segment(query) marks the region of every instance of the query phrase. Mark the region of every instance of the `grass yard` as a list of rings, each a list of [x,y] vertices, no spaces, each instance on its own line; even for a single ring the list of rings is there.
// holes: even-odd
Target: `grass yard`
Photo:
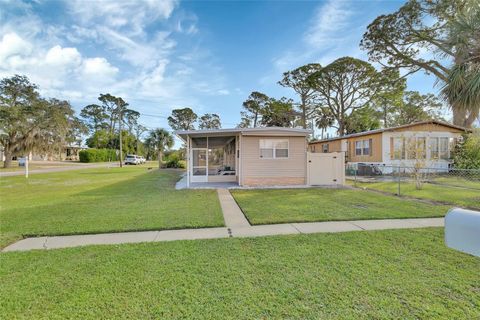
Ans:
[[[252,224],[266,224],[296,222],[330,221],[338,220],[373,219],[396,218],[437,217],[444,216],[448,210],[449,206],[439,206],[400,198],[357,189],[337,189],[309,188],[307,189],[269,189],[247,190],[232,190],[232,194],[247,217]]]
[[[44,169],[57,168],[70,166],[75,165],[79,165],[79,163],[77,162],[56,162],[34,161],[30,161],[29,166],[29,170]],[[8,172],[25,171],[25,167],[21,167],[18,165],[18,161],[12,161],[11,167],[7,168],[3,168],[3,161],[0,161],[0,172]]]
[[[215,190],[174,190],[174,185],[179,177],[179,171],[163,170],[148,170],[144,167],[128,166],[122,168],[103,168],[31,175],[28,180],[21,176],[0,178],[0,202],[1,206],[0,217],[0,248],[24,236],[58,235],[142,230],[207,227],[224,225],[223,218],[217,195]]]
[[[0,313],[4,319],[22,318],[71,319],[127,318],[134,319],[286,319],[480,319],[480,259],[445,248],[442,228],[424,229],[301,235],[243,239],[227,239],[171,242],[128,245],[85,247],[60,250],[2,253],[0,268]]]
[[[461,188],[450,186],[458,182],[451,179],[440,178],[437,182],[440,184],[434,184],[424,183],[422,190],[416,190],[414,183],[400,183],[400,189],[401,195],[410,197],[448,203],[458,206],[480,209],[480,187],[479,183],[468,181],[463,185],[473,189]],[[380,182],[357,182],[357,187],[377,190],[394,194],[398,194],[398,184],[390,181]],[[349,185],[353,185],[353,181],[348,180]],[[449,185],[441,185],[444,184],[451,184]]]

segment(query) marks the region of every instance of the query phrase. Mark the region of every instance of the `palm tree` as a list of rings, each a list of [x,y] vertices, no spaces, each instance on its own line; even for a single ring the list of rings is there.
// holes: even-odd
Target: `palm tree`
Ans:
[[[321,139],[325,138],[324,137],[324,133],[328,128],[333,126],[335,122],[335,119],[332,113],[328,107],[319,107],[315,115],[315,122],[318,129],[321,129]]]
[[[466,6],[464,9],[454,20],[450,22],[448,39],[447,43],[450,49],[455,52],[455,60],[447,75],[447,78],[442,89],[442,94],[452,107],[454,117],[453,122],[469,128],[480,115],[480,9],[474,5],[470,7]]]
[[[158,157],[159,169],[161,168],[162,162],[163,154],[166,148],[170,148],[173,146],[174,142],[173,136],[166,130],[162,128],[156,128],[158,129],[151,130],[147,139],[146,140],[146,144],[157,152]]]

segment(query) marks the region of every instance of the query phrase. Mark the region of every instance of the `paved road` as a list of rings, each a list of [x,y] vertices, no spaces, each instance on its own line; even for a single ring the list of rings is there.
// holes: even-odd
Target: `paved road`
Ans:
[[[92,164],[76,163],[68,164],[62,163],[62,166],[56,167],[39,169],[35,169],[29,170],[29,174],[47,173],[56,172],[68,171],[75,170],[92,168],[115,167],[119,165],[118,162],[113,162],[109,163],[96,163]],[[25,175],[25,170],[20,170],[22,171],[0,172],[0,177],[18,176]]]

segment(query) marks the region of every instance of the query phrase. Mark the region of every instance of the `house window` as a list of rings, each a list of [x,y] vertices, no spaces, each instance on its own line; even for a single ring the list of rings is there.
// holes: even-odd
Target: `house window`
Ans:
[[[370,153],[370,145],[369,140],[363,140],[363,155],[369,155]]]
[[[288,140],[272,139],[260,139],[260,158],[267,159],[288,158],[289,151],[288,149],[289,145]]]
[[[405,139],[402,137],[397,137],[393,138],[393,159],[398,160],[406,159],[405,158]]]
[[[448,148],[449,144],[449,138],[445,138],[441,137],[443,138],[439,138],[439,158],[444,160],[448,160],[449,156],[449,152]]]
[[[326,143],[322,145],[322,152],[324,153],[328,153],[329,151],[329,145],[330,144]]]
[[[371,143],[371,139],[366,139],[368,140],[364,140],[356,141],[355,144],[355,155],[360,156],[360,155],[364,155],[365,156],[370,155]]]
[[[437,159],[439,158],[438,147],[438,138],[429,138],[429,142],[430,156],[431,159]]]
[[[362,155],[362,148],[363,144],[362,141],[356,141],[355,144],[355,155]]]
[[[449,138],[445,137],[432,137],[434,138],[429,138],[429,142],[430,156],[431,159],[439,159],[448,160],[449,158],[449,146],[450,142]]]
[[[416,155],[417,155],[419,159],[425,159],[426,157],[426,138],[424,137],[420,137],[416,139]]]

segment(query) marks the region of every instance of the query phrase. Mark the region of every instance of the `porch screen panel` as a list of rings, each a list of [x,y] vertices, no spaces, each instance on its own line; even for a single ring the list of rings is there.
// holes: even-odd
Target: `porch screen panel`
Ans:
[[[192,152],[192,158],[193,175],[206,175],[207,155],[206,150],[201,150],[193,149]]]

